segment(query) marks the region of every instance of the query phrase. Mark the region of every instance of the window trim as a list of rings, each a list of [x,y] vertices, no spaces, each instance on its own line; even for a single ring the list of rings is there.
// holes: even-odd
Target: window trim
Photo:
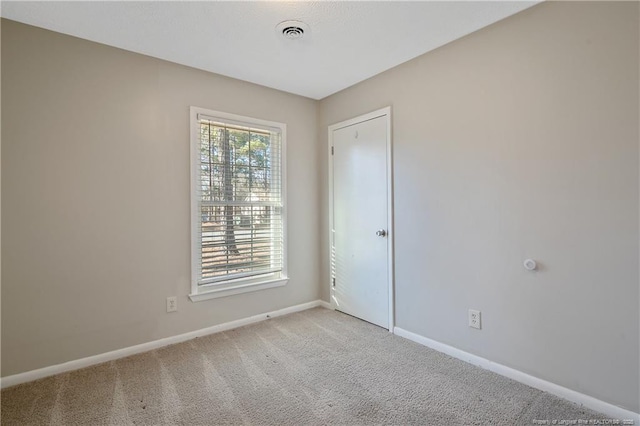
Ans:
[[[286,182],[286,124],[191,106],[190,111],[190,183],[191,271],[191,292],[188,297],[194,302],[283,286],[288,282],[287,256],[288,257]],[[205,116],[248,126],[259,126],[280,130],[281,176],[282,223],[283,243],[282,270],[279,277],[272,273],[258,276],[228,280],[209,285],[198,285],[200,273],[199,254],[201,249],[200,244],[200,214],[197,183],[200,177],[199,122],[198,118],[199,114]]]

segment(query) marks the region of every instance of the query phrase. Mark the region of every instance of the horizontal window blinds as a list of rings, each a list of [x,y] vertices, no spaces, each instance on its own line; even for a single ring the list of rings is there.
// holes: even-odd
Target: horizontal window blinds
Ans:
[[[199,190],[200,272],[199,285],[207,285],[235,279],[271,274],[280,274],[283,268],[283,212],[281,175],[281,134],[279,129],[263,128],[198,115],[199,137]]]

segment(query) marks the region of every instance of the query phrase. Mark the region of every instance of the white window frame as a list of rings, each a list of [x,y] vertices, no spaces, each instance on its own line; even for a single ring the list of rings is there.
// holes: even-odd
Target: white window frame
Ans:
[[[191,292],[188,297],[194,302],[282,286],[288,282],[287,261],[287,228],[286,175],[286,124],[191,106],[190,111],[190,182],[191,190],[190,194],[191,204]],[[223,121],[232,122],[248,126],[273,128],[278,130],[281,135],[281,166],[281,178],[282,222],[283,242],[282,271],[278,274],[266,274],[258,277],[240,278],[220,282],[209,285],[198,285],[201,275],[200,266],[201,234],[200,236],[201,217],[199,205],[200,155],[200,143],[199,114]]]

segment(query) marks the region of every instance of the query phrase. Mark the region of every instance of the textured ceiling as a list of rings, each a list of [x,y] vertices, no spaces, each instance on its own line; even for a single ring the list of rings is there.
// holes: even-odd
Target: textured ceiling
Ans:
[[[320,99],[520,11],[535,4],[529,1],[357,2],[278,2],[272,1],[252,2],[13,2],[2,1],[2,17],[197,68],[316,99]],[[277,23],[289,19],[301,20],[310,26],[310,30],[302,40],[288,40],[275,32]]]

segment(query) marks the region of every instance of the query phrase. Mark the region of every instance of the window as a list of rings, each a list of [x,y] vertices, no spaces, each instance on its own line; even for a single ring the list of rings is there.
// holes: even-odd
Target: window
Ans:
[[[194,301],[284,285],[286,281],[286,248],[284,186],[285,181],[284,156],[286,125],[192,107],[191,113],[192,198],[192,293],[190,297]]]

